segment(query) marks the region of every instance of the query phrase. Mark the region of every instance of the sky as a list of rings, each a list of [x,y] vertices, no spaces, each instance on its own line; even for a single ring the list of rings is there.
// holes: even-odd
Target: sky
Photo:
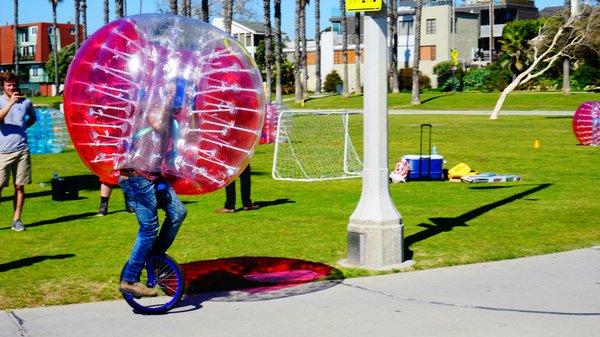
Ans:
[[[52,8],[49,0],[19,0],[19,23],[42,22],[52,22]],[[89,35],[103,25],[103,9],[101,0],[87,0],[88,9],[87,15]],[[290,38],[294,38],[295,0],[282,0],[282,29]],[[154,0],[126,0],[127,15],[157,12],[157,7]],[[329,26],[329,17],[339,12],[338,0],[321,0],[321,30]],[[13,0],[0,0],[0,25],[14,24],[14,5]],[[57,7],[58,22],[74,22],[73,0],[63,0]],[[534,0],[539,10],[551,6],[560,6],[564,4],[564,0]],[[251,5],[257,16],[257,21],[262,21],[262,0],[251,0]],[[307,8],[307,27],[314,27],[314,0]],[[110,0],[110,20],[114,20],[114,1]],[[313,38],[315,34],[314,29],[307,28],[307,38]]]

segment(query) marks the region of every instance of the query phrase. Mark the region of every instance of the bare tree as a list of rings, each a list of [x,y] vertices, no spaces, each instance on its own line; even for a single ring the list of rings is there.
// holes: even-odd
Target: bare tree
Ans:
[[[19,24],[18,10],[19,6],[19,0],[14,0],[14,43],[15,45],[14,50],[15,72],[15,73],[18,77],[19,75],[20,54],[19,49],[20,49],[19,42],[18,26]]]
[[[420,52],[421,31],[422,15],[422,0],[416,0],[415,13],[415,18],[414,22],[415,26],[414,49],[413,61],[412,78],[412,86],[411,105],[420,105],[420,91],[419,74]]]
[[[347,26],[346,13],[345,0],[340,0],[339,3],[340,4],[342,33],[342,49],[343,71],[343,84],[342,95],[347,98],[349,94],[348,83],[348,55],[347,51],[348,45],[348,37]]]
[[[520,85],[543,74],[555,64],[559,59],[570,56],[578,49],[576,48],[586,45],[594,49],[594,39],[600,29],[600,8],[593,7],[577,17],[572,16],[562,23],[562,18],[556,17],[549,19],[540,29],[538,35],[530,41],[531,51],[530,50],[533,60],[530,66],[516,77],[503,91],[500,95],[489,119],[497,119],[500,111],[508,94]],[[594,50],[600,55],[598,49]]]
[[[355,73],[356,71],[355,77],[356,85],[355,94],[362,95],[360,69],[361,71],[361,51],[360,47],[361,39],[361,17],[360,12],[355,12],[355,32],[356,36],[355,43]]]
[[[275,60],[276,82],[276,89],[275,100],[277,104],[282,104],[282,97],[281,74],[282,39],[281,28],[281,0],[274,0],[275,37],[276,41]]]
[[[74,0],[74,7],[75,13],[74,17],[75,27],[75,50],[79,50],[80,40],[79,36],[80,34],[79,26],[80,20],[80,11],[81,9],[80,4],[80,0]]]
[[[320,0],[314,0],[315,8],[315,49],[316,47],[315,54],[315,82],[316,80],[315,89],[315,94],[319,95],[321,92],[322,81],[321,80],[321,43],[320,20]]]
[[[389,70],[390,72],[392,93],[399,93],[398,66],[398,46],[397,13],[397,0],[391,0],[390,5],[388,9],[389,13],[389,21],[388,21],[391,40],[389,52],[390,58]]]
[[[266,98],[266,102],[269,103],[271,102],[271,91],[272,93],[271,84],[271,50],[272,46],[271,39],[271,0],[263,0],[265,39],[264,41],[265,47],[264,61],[265,65],[265,76],[266,86],[265,90]]]
[[[104,24],[107,24],[109,21],[109,0],[103,0],[103,14]]]

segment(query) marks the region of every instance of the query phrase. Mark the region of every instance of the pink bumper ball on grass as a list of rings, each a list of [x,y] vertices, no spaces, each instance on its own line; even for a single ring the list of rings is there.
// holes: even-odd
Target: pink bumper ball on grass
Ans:
[[[126,168],[153,172],[160,171],[180,194],[200,194],[212,191],[226,185],[238,175],[248,162],[260,137],[264,112],[264,97],[259,70],[244,48],[232,37],[203,21],[167,14],[143,14],[120,19],[105,25],[89,38],[78,51],[69,69],[65,83],[65,121],[74,145],[83,162],[104,182],[117,183],[119,169]]]
[[[576,137],[582,146],[583,145],[600,146],[600,101],[591,101],[584,103],[578,108],[573,117],[573,130]]]

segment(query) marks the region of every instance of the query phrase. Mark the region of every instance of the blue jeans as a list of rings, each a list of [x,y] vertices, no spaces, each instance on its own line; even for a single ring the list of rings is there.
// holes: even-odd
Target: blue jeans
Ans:
[[[186,216],[187,211],[175,192],[169,184],[163,181],[153,182],[141,176],[133,176],[120,179],[120,185],[127,203],[135,212],[139,225],[137,236],[129,259],[123,272],[122,281],[138,282],[147,254],[164,254],[173,242],[182,223]],[[165,219],[161,228],[159,225],[158,214],[159,208],[165,210]]]

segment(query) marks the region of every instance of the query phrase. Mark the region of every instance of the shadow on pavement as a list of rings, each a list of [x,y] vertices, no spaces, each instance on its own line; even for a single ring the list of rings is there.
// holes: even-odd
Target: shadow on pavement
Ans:
[[[176,308],[172,309],[171,313],[195,310],[202,307],[201,303],[207,300],[229,302],[261,301],[305,294],[327,289],[340,283],[344,276],[341,271],[326,264],[296,259],[271,257],[234,257],[186,263],[181,265],[186,280],[186,295]]]
[[[545,183],[522,192],[487,205],[485,205],[453,218],[428,218],[434,224],[422,223],[417,225],[426,229],[408,236],[404,238],[404,255],[406,260],[412,259],[414,251],[410,250],[410,246],[415,243],[429,238],[443,232],[451,231],[455,227],[464,227],[468,226],[467,222],[493,209],[523,198],[529,195],[549,187],[553,184]]]

